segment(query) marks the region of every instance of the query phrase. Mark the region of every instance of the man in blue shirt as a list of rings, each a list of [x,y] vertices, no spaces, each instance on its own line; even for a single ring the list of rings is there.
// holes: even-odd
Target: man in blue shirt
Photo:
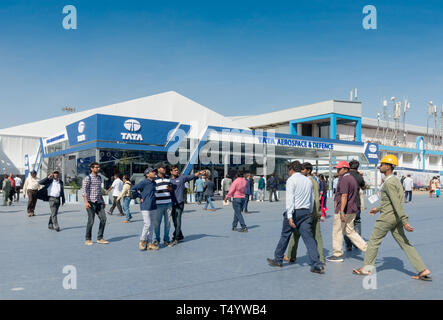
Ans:
[[[313,187],[312,182],[305,176],[301,174],[302,166],[299,161],[295,161],[289,164],[289,172],[290,176],[286,185],[286,210],[284,214],[283,226],[280,239],[274,254],[274,259],[267,258],[268,265],[275,267],[282,267],[283,258],[292,233],[296,228],[301,235],[306,246],[311,263],[311,272],[318,273],[324,273],[324,267],[320,261],[316,243],[312,231],[312,211],[314,202]]]
[[[197,201],[201,206],[201,204],[203,197],[203,193],[204,181],[202,178],[203,173],[195,182],[196,202]]]
[[[184,239],[181,228],[181,220],[184,207],[185,183],[193,180],[197,179],[199,175],[203,174],[203,172],[198,172],[193,175],[189,175],[185,176],[183,175],[179,175],[179,170],[178,166],[174,165],[171,169],[171,177],[170,181],[172,185],[174,191],[172,194],[172,218],[175,230],[173,234],[173,240],[172,244],[175,245]]]
[[[155,178],[156,176],[154,168],[147,168],[144,172],[146,179],[140,182],[136,185],[131,188],[131,193],[136,197],[140,198],[140,204],[141,212],[143,216],[144,223],[142,233],[140,239],[139,245],[139,249],[143,251],[146,250],[158,250],[158,245],[153,244],[153,234],[155,221],[157,220],[157,211],[156,198],[155,194],[156,188]]]

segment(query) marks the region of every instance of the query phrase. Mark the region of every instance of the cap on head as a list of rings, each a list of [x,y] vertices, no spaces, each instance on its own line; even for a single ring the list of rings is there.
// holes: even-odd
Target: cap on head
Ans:
[[[53,174],[59,174],[59,172],[60,171],[57,170],[53,171]]]
[[[333,168],[337,169],[344,168],[348,168],[349,170],[350,166],[348,163],[349,162],[343,161],[339,161],[335,167]]]
[[[394,166],[398,166],[398,160],[396,156],[394,155],[389,154],[382,158],[383,159],[379,162],[390,164]]]
[[[150,172],[155,171],[155,169],[151,167],[148,167],[146,170],[145,168],[144,175],[146,175]]]

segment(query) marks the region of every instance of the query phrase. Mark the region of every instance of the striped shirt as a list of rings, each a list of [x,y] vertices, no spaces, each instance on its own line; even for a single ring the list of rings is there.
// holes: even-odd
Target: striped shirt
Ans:
[[[161,179],[158,175],[155,179],[156,187],[155,198],[156,196],[156,204],[159,205],[164,204],[168,204],[172,203],[172,200],[170,192],[168,190],[168,186],[172,185],[171,184],[170,178],[169,178],[165,176]]]
[[[82,192],[83,197],[86,196],[88,201],[93,203],[97,202],[101,203],[102,191],[101,184],[101,180],[100,176],[92,174],[88,176],[87,176],[83,179]]]

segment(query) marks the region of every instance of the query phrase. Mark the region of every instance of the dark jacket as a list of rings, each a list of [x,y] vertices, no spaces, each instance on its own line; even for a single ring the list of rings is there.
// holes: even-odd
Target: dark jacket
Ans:
[[[272,176],[268,179],[267,185],[269,189],[273,189],[277,188],[277,183],[276,179]]]
[[[140,205],[141,211],[151,211],[157,209],[155,193],[156,189],[156,184],[155,180],[151,180],[147,178],[143,180],[136,185],[131,188],[131,192],[133,195],[135,197],[143,199],[143,201]]]
[[[174,192],[171,193],[172,198],[172,202],[175,204],[180,204],[184,202],[185,189],[185,183],[190,181],[195,180],[199,177],[198,176],[192,175],[182,175],[174,179],[171,177],[170,179]]]
[[[37,192],[37,199],[39,199],[45,201],[49,201],[48,190],[49,187],[52,183],[54,179],[52,178],[45,178],[38,182],[42,185],[45,186]],[[60,178],[59,180],[60,186],[60,197],[62,200],[62,204],[66,203],[65,202],[64,186],[63,182]]]
[[[208,180],[204,185],[204,195],[208,197],[213,197],[214,193],[215,185],[213,181]]]

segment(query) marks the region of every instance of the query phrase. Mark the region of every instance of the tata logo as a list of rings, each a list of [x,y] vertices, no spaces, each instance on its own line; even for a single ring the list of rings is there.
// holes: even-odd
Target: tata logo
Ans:
[[[124,126],[128,131],[132,132],[136,132],[140,130],[141,128],[141,123],[140,125],[139,121],[133,119],[129,119],[124,122]]]
[[[376,153],[377,151],[377,146],[372,144],[368,146],[370,147],[368,148],[371,153]]]
[[[80,123],[79,121],[78,128],[78,132],[81,134],[77,136],[77,142],[82,142],[86,140],[86,136],[83,133],[85,129],[85,124],[82,120]]]
[[[143,139],[142,135],[138,133],[133,133],[138,131],[142,128],[140,122],[134,119],[129,119],[124,122],[124,126],[126,130],[130,131],[128,132],[122,132],[121,135],[123,140],[134,141],[143,141]]]
[[[85,127],[85,124],[82,120],[81,122],[79,122],[78,127],[78,131],[81,135],[84,131]]]

